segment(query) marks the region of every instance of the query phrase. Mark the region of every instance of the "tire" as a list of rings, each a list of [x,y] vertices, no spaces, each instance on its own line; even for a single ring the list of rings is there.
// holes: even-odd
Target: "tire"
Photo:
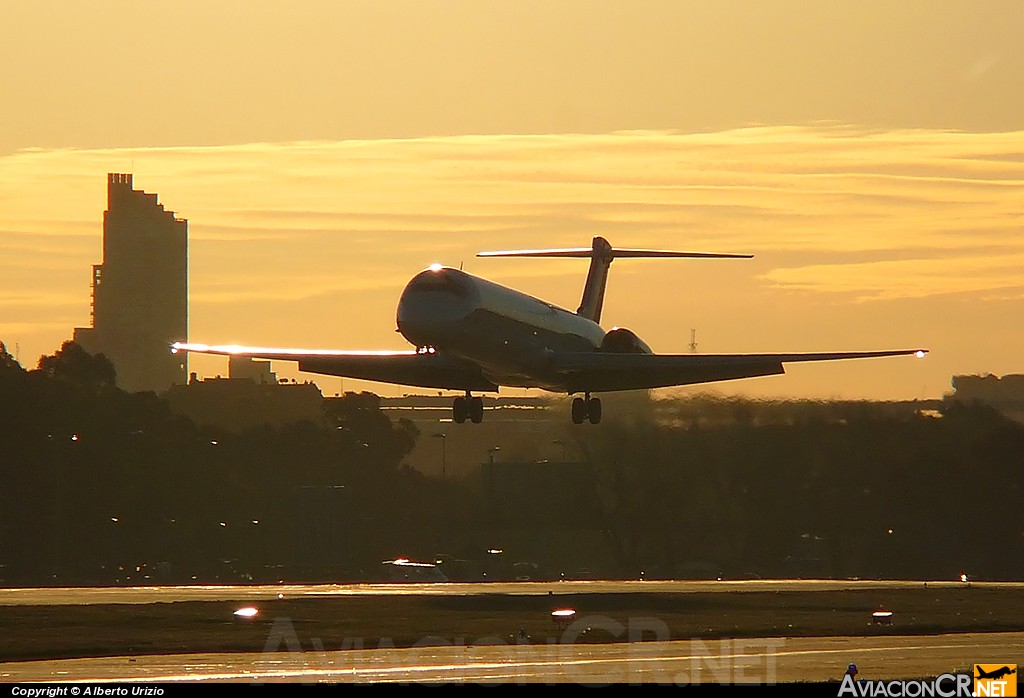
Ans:
[[[583,398],[577,397],[572,400],[571,411],[572,420],[574,424],[582,424],[587,416],[587,408],[586,403]]]
[[[598,424],[601,422],[602,414],[602,406],[600,398],[592,398],[587,405],[587,415],[591,424]]]
[[[484,409],[482,397],[475,397],[467,400],[469,417],[473,424],[477,424],[481,423],[483,419]]]
[[[457,423],[461,424],[465,422],[468,416],[468,408],[466,403],[466,399],[462,397],[454,398],[453,407],[453,420]]]

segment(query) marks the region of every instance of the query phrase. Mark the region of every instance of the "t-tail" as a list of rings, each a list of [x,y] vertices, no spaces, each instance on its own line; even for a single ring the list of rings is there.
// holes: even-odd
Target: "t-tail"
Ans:
[[[593,238],[592,248],[576,248],[502,251],[478,253],[477,257],[551,257],[590,258],[591,262],[577,314],[599,324],[602,311],[608,276],[612,261],[617,258],[749,258],[754,255],[689,252],[658,250],[615,248],[603,237],[598,236]]]

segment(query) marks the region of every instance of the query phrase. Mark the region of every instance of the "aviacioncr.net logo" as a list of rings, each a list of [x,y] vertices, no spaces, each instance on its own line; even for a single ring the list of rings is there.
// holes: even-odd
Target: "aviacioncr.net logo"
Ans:
[[[972,677],[967,674],[943,674],[932,680],[856,680],[848,673],[843,679],[838,693],[838,697],[849,696],[860,698],[968,698],[972,696]]]
[[[977,697],[997,697],[1004,698],[1017,696],[1017,665],[999,664],[974,664],[974,690],[973,695]]]

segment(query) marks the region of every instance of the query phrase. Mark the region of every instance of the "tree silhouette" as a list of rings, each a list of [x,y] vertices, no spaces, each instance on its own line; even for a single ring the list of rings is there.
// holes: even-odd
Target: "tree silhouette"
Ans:
[[[11,370],[23,371],[24,370],[14,356],[11,355],[2,341],[0,341],[0,371]]]
[[[53,354],[40,356],[37,370],[49,377],[68,382],[81,387],[96,389],[115,386],[116,373],[112,362],[103,354],[91,355],[75,342],[68,340],[63,343],[60,349]]]

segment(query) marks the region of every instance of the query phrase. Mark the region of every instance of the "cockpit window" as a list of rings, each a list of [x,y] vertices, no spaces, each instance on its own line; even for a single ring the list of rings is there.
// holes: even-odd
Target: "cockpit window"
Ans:
[[[468,292],[464,284],[449,271],[444,269],[438,270],[431,269],[421,273],[410,283],[410,287],[417,291],[424,291],[443,292],[462,297],[466,297]]]

